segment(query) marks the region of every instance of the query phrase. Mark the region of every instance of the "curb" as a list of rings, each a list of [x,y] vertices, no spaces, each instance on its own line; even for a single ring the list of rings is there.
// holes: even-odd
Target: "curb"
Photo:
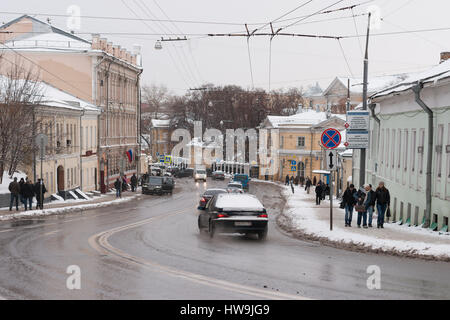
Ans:
[[[94,209],[107,207],[115,204],[119,204],[131,201],[136,199],[141,196],[137,194],[130,197],[118,199],[102,202],[88,204],[84,204],[72,206],[57,208],[53,208],[41,210],[35,210],[27,212],[23,212],[11,214],[3,215],[0,216],[0,221],[16,220],[29,218],[32,217],[46,216],[63,214],[77,212],[81,213],[85,211]]]
[[[304,230],[292,227],[292,218],[286,215],[285,210],[289,210],[288,200],[283,191],[283,186],[278,183],[275,183],[281,188],[281,195],[285,200],[286,205],[282,209],[281,213],[276,218],[277,226],[283,231],[295,238],[301,240],[318,243],[331,247],[355,252],[381,254],[399,257],[425,260],[430,261],[450,262],[450,256],[418,253],[415,249],[407,250],[396,250],[394,249],[386,250],[379,248],[375,248],[370,245],[360,243],[356,243],[352,241],[347,242],[335,240],[331,240],[327,237],[315,235]],[[266,181],[257,181],[261,183],[266,183]],[[273,184],[274,182],[268,182]]]

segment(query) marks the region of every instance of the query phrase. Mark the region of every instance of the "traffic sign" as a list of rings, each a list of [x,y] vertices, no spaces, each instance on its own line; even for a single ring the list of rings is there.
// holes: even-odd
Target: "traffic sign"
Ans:
[[[364,149],[369,148],[369,131],[361,130],[347,130],[346,135],[346,141],[345,145],[347,149]]]
[[[291,166],[296,166],[297,165],[297,161],[295,160],[290,160],[291,164]]]
[[[347,120],[345,125],[346,129],[351,130],[363,130],[367,131],[369,130],[370,120],[370,111],[358,110],[356,111],[347,111]]]
[[[336,150],[330,150],[326,152],[327,170],[332,171],[336,170],[338,165],[338,161],[337,152]]]
[[[328,149],[334,149],[338,147],[340,145],[341,141],[341,135],[338,129],[329,128],[324,131],[323,132],[321,138],[321,142],[324,147]]]
[[[45,153],[45,149],[48,144],[48,136],[45,134],[41,133],[36,136],[35,142],[38,147],[39,147],[40,151],[40,159],[42,160],[44,157]]]
[[[292,172],[296,172],[297,171],[297,167],[295,166],[291,166],[291,170]]]

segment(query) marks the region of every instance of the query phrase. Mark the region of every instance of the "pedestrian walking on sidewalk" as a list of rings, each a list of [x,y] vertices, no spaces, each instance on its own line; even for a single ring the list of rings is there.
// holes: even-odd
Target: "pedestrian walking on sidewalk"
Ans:
[[[367,213],[365,205],[365,201],[366,197],[365,188],[369,185],[364,185],[364,187],[357,191],[356,198],[357,196],[357,203],[355,207],[355,209],[358,213],[357,222],[358,228],[361,228],[361,222],[363,223],[363,227],[367,229]]]
[[[345,227],[351,227],[354,206],[356,203],[356,194],[357,192],[353,184],[350,184],[350,185],[345,191],[343,195],[343,201],[345,208]]]
[[[373,214],[375,210],[376,194],[374,190],[373,192],[372,186],[370,183],[369,186],[368,190],[366,189],[368,199],[370,200],[366,201],[367,204],[366,207],[368,219],[368,224],[369,228],[373,228],[372,227]]]
[[[25,184],[24,185],[24,198],[25,210],[32,210],[32,204],[34,195],[33,186],[33,185],[29,179],[27,179]],[[27,205],[28,203],[28,207],[27,209]]]
[[[320,204],[322,197],[322,186],[323,185],[319,184],[315,187],[316,199],[316,205],[320,205]]]
[[[290,181],[289,175],[286,175],[285,180],[285,185],[289,185],[289,181]]]
[[[10,204],[9,211],[11,211],[13,206],[14,201],[15,202],[16,210],[17,212],[19,210],[18,206],[20,191],[20,186],[18,182],[17,181],[17,177],[14,177],[13,181],[10,183],[8,188],[11,194],[10,195]]]
[[[137,181],[138,183],[136,175],[133,172],[133,174],[130,181],[131,187],[131,191],[134,192],[135,192],[137,185]]]
[[[121,198],[121,191],[122,193],[121,187],[121,183],[119,179],[118,177],[114,183],[114,187],[116,191],[116,198]]]
[[[35,195],[37,200],[36,209],[43,209],[43,204],[45,197],[46,196],[44,196],[47,191],[47,190],[44,183],[42,179],[38,179],[38,181],[34,184],[33,189]],[[42,195],[41,192],[41,183],[42,185]]]
[[[384,216],[387,209],[389,209],[390,205],[390,194],[383,181],[381,181],[378,187],[375,192],[376,194],[376,204],[378,216],[377,223],[377,228],[383,228],[384,220]]]
[[[25,184],[25,182],[24,178],[21,178],[19,182],[20,190],[19,195],[19,199],[21,203],[25,206],[25,202],[24,193],[23,195],[24,190],[23,188]]]
[[[309,193],[310,195],[310,190],[312,183],[309,177],[308,177],[306,181],[306,184],[305,189],[308,195]]]

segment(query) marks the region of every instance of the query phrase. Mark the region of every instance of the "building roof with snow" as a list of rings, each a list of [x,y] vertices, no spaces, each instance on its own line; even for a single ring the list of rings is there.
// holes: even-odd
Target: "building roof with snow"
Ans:
[[[100,113],[100,108],[84,100],[80,99],[73,95],[59,89],[51,85],[41,81],[37,82],[38,94],[40,94],[31,100],[37,103],[41,106],[45,106],[68,109],[91,112],[96,113]],[[6,76],[0,75],[0,85],[5,86],[15,81],[22,82],[25,80],[12,80]],[[19,89],[22,85],[18,84]]]
[[[115,46],[97,34],[93,35],[91,41],[82,38],[71,32],[67,32],[48,23],[27,15],[23,15],[0,26],[0,42],[9,48],[13,48],[15,51],[38,52],[68,52],[98,54],[103,54],[107,56],[116,58],[119,61],[135,68],[142,69],[140,65],[140,59],[136,59],[139,52],[130,53],[119,46]]]
[[[370,97],[373,99],[394,94],[397,94],[409,90],[420,82],[425,85],[432,85],[444,80],[450,78],[450,60],[447,60],[427,70],[420,72],[416,72],[409,74],[407,74],[404,80],[393,85],[378,91]]]
[[[315,126],[322,122],[327,120],[330,118],[337,118],[345,121],[345,115],[339,114],[331,114],[329,118],[327,115],[327,112],[319,112],[309,109],[302,112],[289,116],[268,116],[266,120],[263,123],[263,127],[268,128],[295,128],[310,127]]]
[[[404,80],[408,76],[405,74],[396,74],[392,75],[378,76],[370,77],[368,81],[368,90],[369,94],[377,92],[387,87],[392,86]],[[324,96],[330,94],[331,90],[337,85],[343,86],[348,89],[348,79],[350,79],[350,93],[362,94],[363,90],[363,79],[361,78],[336,77],[327,88],[323,93]]]

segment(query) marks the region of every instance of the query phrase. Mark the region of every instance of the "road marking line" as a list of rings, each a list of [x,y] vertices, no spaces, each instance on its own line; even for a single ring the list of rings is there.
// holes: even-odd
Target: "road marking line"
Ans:
[[[47,236],[55,234],[61,231],[62,230],[57,230],[49,232],[48,232],[43,235],[46,236]]]
[[[129,254],[119,249],[114,247],[108,242],[108,238],[114,234],[122,231],[138,227],[155,221],[163,218],[179,214],[186,212],[184,211],[154,217],[130,224],[118,227],[98,233],[90,237],[88,241],[92,248],[103,254],[113,254],[120,258],[149,268],[173,276],[178,277],[201,284],[239,293],[270,299],[283,299],[306,300],[310,298],[301,296],[288,294],[280,292],[272,292],[254,287],[239,284],[206,276],[161,265]]]
[[[15,229],[6,229],[8,230],[4,230],[0,231],[0,233],[9,232],[9,231],[13,231]]]

